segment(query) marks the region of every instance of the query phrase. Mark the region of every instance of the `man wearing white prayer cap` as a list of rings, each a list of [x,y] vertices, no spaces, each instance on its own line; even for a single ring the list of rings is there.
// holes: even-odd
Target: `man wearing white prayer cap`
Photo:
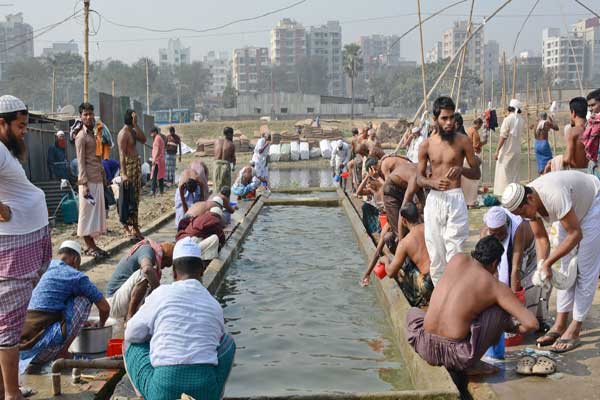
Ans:
[[[524,132],[525,126],[525,122],[521,115],[521,103],[516,99],[511,99],[508,109],[509,115],[504,118],[500,130],[500,138],[495,155],[496,163],[494,186],[494,194],[500,197],[509,183],[518,183],[520,180],[520,158],[521,146],[520,139]]]
[[[595,176],[576,171],[559,171],[543,175],[526,186],[519,184],[509,184],[502,197],[502,205],[509,211],[529,220],[535,239],[538,259],[540,264],[541,275],[551,279],[553,274],[551,266],[560,260],[562,274],[568,274],[570,261],[576,254],[578,259],[578,269],[576,281],[571,288],[557,291],[557,319],[549,332],[537,341],[543,345],[553,344],[552,351],[563,352],[576,348],[580,343],[579,338],[582,325],[591,307],[600,272],[600,230],[597,225],[600,218],[600,181]],[[551,252],[549,239],[544,223],[551,224],[559,220],[559,243]],[[572,312],[573,320],[568,324],[568,316]]]
[[[330,161],[330,165],[333,171],[333,176],[338,176],[343,172],[347,170],[347,164],[349,163],[351,155],[351,149],[348,143],[341,139],[334,143],[336,144],[333,147]]]
[[[183,392],[196,399],[217,399],[223,395],[227,378],[232,367],[236,347],[232,338],[225,330],[223,312],[220,305],[202,283],[202,279],[205,267],[202,261],[200,249],[189,236],[176,242],[173,257],[173,274],[175,282],[168,285],[162,285],[151,293],[137,313],[129,320],[125,332],[126,349],[124,359],[129,377],[136,390],[146,399],[172,399],[179,398]]]
[[[407,149],[407,158],[412,162],[416,164],[418,163],[418,152],[420,144],[424,141],[424,137],[421,134],[421,127],[415,127],[411,129],[410,143]]]
[[[68,179],[68,174],[66,148],[66,142],[65,133],[61,130],[55,133],[55,142],[48,148],[47,155],[47,163],[50,179]]]
[[[533,285],[532,280],[537,264],[534,236],[530,224],[521,217],[513,214],[504,208],[496,206],[490,208],[483,218],[485,226],[481,231],[480,236],[494,235],[502,244],[505,250],[498,267],[498,276],[499,280],[509,286],[515,294],[525,288],[525,304],[528,309],[535,314],[541,326],[547,326],[548,312],[548,301],[551,289]]]
[[[0,371],[4,383],[0,387],[0,398],[21,398],[18,382],[19,342],[21,332],[25,321],[28,304],[35,284],[49,263],[52,256],[52,247],[48,222],[48,212],[44,192],[30,182],[20,162],[25,160],[26,152],[25,136],[28,123],[28,109],[22,100],[10,95],[2,95],[0,99],[0,270],[0,353]]]

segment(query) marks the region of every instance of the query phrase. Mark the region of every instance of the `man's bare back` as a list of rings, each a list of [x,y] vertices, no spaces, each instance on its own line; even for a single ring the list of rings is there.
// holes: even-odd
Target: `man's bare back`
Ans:
[[[433,189],[442,191],[459,188],[461,187],[461,176],[463,173],[463,165],[465,157],[473,171],[467,174],[467,169],[465,169],[465,177],[472,179],[480,179],[479,161],[475,158],[474,151],[470,139],[464,135],[455,134],[452,140],[444,140],[440,134],[434,134],[423,142],[419,148],[419,169],[420,181]],[[425,176],[428,160],[431,165],[431,178],[425,178]]]
[[[585,152],[585,147],[581,139],[585,129],[584,126],[577,125],[569,129],[566,136],[567,146],[564,162],[568,167],[575,168],[587,168],[588,162]]]
[[[411,177],[413,177],[416,173],[416,166],[411,163],[410,160],[400,156],[389,156],[382,159],[380,168],[382,177],[386,179],[390,178],[394,184],[405,189]]]
[[[406,236],[400,242],[399,246],[403,246],[408,256],[418,268],[420,273],[423,275],[429,273],[430,261],[426,246],[424,232],[424,224],[418,224],[412,228]]]
[[[551,129],[557,130],[560,128],[551,120],[553,119],[549,119],[544,122],[544,123],[542,128],[538,130],[537,128],[535,131],[535,139],[540,140],[548,140],[548,136]]]
[[[231,163],[235,163],[235,147],[232,141],[222,138],[215,140],[214,147],[214,156],[215,160],[223,160],[227,161]]]

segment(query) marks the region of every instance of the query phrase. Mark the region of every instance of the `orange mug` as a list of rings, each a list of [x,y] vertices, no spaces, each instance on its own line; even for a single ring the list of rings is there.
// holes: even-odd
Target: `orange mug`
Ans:
[[[374,269],[374,272],[376,276],[380,279],[382,279],[386,277],[387,275],[385,268],[385,264],[383,262],[379,262]]]

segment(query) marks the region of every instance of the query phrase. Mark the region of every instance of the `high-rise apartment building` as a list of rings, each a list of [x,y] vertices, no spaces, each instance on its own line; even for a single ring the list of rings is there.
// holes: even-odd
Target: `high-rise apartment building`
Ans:
[[[327,66],[328,89],[327,94],[334,96],[341,96],[345,93],[343,83],[344,79],[344,75],[342,59],[342,28],[338,21],[328,21],[326,25],[311,27],[306,35],[306,52],[309,57],[320,58],[324,60]]]
[[[499,76],[500,56],[500,50],[499,43],[494,40],[490,40],[484,44],[483,71],[484,80],[489,81],[498,77]]]
[[[233,87],[240,93],[257,93],[260,89],[260,84],[266,77],[270,61],[269,58],[268,48],[264,47],[246,47],[233,50],[232,67]]]
[[[226,52],[217,53],[211,50],[206,57],[205,55],[203,62],[208,68],[211,74],[210,84],[208,92],[209,96],[214,97],[221,97],[226,86],[231,72],[231,62]]]
[[[442,60],[443,58],[443,49],[442,42],[438,41],[433,48],[426,52],[425,57],[425,63],[436,63]]]
[[[584,49],[582,73],[582,79],[585,80],[590,81],[594,79],[598,76],[600,77],[600,18],[591,18],[579,21],[572,26],[574,34],[581,37],[583,40]]]
[[[23,13],[5,15],[6,20],[0,23],[0,79],[2,79],[2,75],[6,68],[6,64],[10,62],[20,60],[34,56],[33,31],[32,26],[24,22]]]
[[[73,41],[69,41],[71,42],[52,43],[52,46],[48,48],[44,48],[42,51],[42,57],[49,57],[54,56],[60,54],[79,54],[78,45]]]
[[[169,39],[167,48],[163,48],[159,49],[159,66],[163,67],[172,66],[177,66],[191,63],[191,47],[184,47],[179,39]]]
[[[570,32],[562,36],[559,28],[547,28],[543,30],[543,39],[542,62],[545,72],[551,74],[554,84],[574,83],[578,82],[578,70],[580,75],[584,72],[582,71],[584,56],[584,40],[581,35]]]
[[[373,64],[388,66],[398,66],[401,60],[399,36],[394,35],[390,36],[386,35],[377,34],[373,35],[360,37],[358,43],[361,48],[363,59],[365,64],[375,63]]]
[[[276,27],[271,30],[271,37],[270,41],[271,47],[271,63],[278,66],[293,66],[306,55],[306,30],[301,24],[286,17],[278,23]]]
[[[468,21],[455,21],[453,27],[444,32],[442,43],[442,52],[443,58],[449,58],[453,57],[464,42],[467,36]],[[465,56],[465,66],[480,77],[484,72],[484,29],[481,29],[470,41],[467,46],[467,52]],[[480,24],[473,24],[471,30],[472,32],[476,30]]]

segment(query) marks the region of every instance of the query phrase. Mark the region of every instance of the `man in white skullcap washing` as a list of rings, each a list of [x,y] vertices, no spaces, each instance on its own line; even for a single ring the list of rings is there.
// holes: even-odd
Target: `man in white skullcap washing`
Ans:
[[[333,170],[333,176],[339,176],[343,172],[347,170],[347,166],[350,160],[351,154],[351,150],[349,144],[344,141],[340,139],[337,142],[332,152],[330,161],[330,165]]]
[[[534,236],[529,222],[501,207],[495,206],[490,208],[484,216],[484,227],[480,233],[480,237],[485,237],[493,234],[502,244],[505,249],[498,267],[498,279],[511,288],[514,293],[524,290],[525,306],[535,314],[542,330],[547,330],[548,310],[548,302],[551,288],[537,286],[532,283],[532,278],[537,266],[535,243]]]
[[[202,279],[205,269],[200,248],[190,236],[176,242],[173,254],[173,274],[175,282],[167,285],[162,285],[151,293],[137,313],[129,320],[125,332],[125,351],[124,358],[128,375],[137,392],[147,399],[177,399],[184,393],[196,399],[215,400],[222,398],[226,382],[232,367],[236,348],[233,338],[225,331],[223,312],[220,305],[202,283]]]
[[[25,134],[28,122],[28,109],[22,101],[14,96],[6,95],[0,97],[0,293],[0,369],[0,399],[22,399],[18,384],[18,345],[32,291],[36,283],[47,266],[52,256],[51,239],[48,224],[48,213],[44,192],[29,181],[21,164],[25,160],[26,154]]]
[[[69,357],[68,349],[73,340],[77,337],[87,322],[93,303],[99,311],[98,326],[103,327],[109,316],[110,308],[109,304],[100,291],[85,274],[79,271],[81,263],[81,247],[79,242],[68,240],[61,244],[58,253],[58,259],[52,260],[48,268],[33,291],[32,297],[28,307],[25,325],[20,340],[20,372],[24,373],[31,366],[41,366],[57,359]]]
[[[57,179],[68,179],[66,149],[66,139],[64,131],[59,130],[55,135],[55,142],[48,148],[47,157],[47,161],[49,176],[50,180]]]
[[[524,131],[526,125],[524,120],[521,116],[521,103],[516,99],[512,99],[509,104],[508,110],[509,114],[503,121],[500,130],[500,137],[495,155],[496,163],[494,186],[494,195],[501,196],[507,185],[511,183],[518,183],[520,180],[520,139]]]
[[[551,350],[560,353],[572,350],[581,344],[579,338],[583,322],[591,307],[600,272],[600,230],[597,225],[600,218],[600,181],[592,175],[577,171],[558,171],[541,176],[526,186],[514,183],[507,186],[502,197],[502,205],[511,212],[529,220],[535,238],[537,255],[541,279],[556,286],[557,278],[566,276],[566,283],[557,292],[557,315],[556,322],[544,336],[538,339],[539,345],[553,345]],[[551,252],[549,238],[543,222],[551,223],[559,221],[559,243]],[[551,269],[553,263],[561,261],[560,271]],[[578,257],[576,264],[570,262],[574,256]],[[569,324],[568,317],[572,311],[573,319]]]

